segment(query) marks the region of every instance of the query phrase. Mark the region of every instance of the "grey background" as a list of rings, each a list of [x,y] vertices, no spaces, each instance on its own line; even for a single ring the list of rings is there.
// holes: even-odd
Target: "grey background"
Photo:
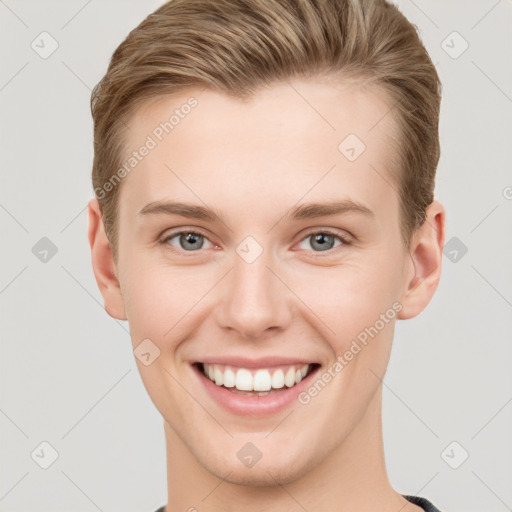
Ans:
[[[1,256],[0,294],[1,312],[1,438],[0,510],[5,511],[100,511],[151,512],[167,501],[163,421],[147,395],[137,370],[126,324],[108,317],[92,272],[87,237],[87,201],[94,196],[90,179],[92,156],[92,123],[89,110],[90,91],[104,73],[113,50],[141,20],[163,2],[154,0],[70,0],[66,1],[0,0],[1,33],[0,113],[1,117],[0,188]],[[511,366],[512,298],[511,273],[512,175],[510,171],[512,131],[511,0],[450,1],[402,0],[396,3],[417,27],[444,83],[441,128],[442,157],[439,163],[436,196],[447,208],[447,245],[441,282],[433,301],[418,318],[398,322],[391,361],[384,383],[384,441],[390,480],[398,492],[425,496],[444,512],[512,511],[512,403]],[[56,51],[44,60],[30,45],[45,30],[59,43]],[[36,255],[48,237],[58,250],[43,263]],[[59,454],[48,470],[40,467],[51,453],[47,441]],[[452,32],[457,31],[470,46],[456,58],[464,42]],[[470,456],[457,470],[449,466],[459,464],[465,449]],[[455,440],[459,445],[445,450]]]

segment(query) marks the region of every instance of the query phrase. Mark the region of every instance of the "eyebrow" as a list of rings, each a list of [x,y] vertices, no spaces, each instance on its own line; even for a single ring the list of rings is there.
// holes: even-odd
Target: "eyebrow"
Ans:
[[[361,214],[368,217],[374,217],[374,212],[364,205],[358,202],[347,199],[324,203],[306,203],[292,209],[283,217],[289,220],[301,220],[347,213],[351,212]],[[220,222],[225,223],[224,219],[221,213],[214,209],[198,205],[172,201],[154,201],[143,207],[139,213],[141,215],[156,214],[177,215],[187,218],[205,220],[213,222]]]

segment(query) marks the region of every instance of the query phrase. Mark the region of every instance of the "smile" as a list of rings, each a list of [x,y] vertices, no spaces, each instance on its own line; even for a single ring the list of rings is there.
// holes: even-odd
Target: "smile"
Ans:
[[[196,362],[191,365],[208,395],[217,405],[230,412],[239,416],[249,416],[256,417],[274,414],[292,405],[298,401],[298,394],[309,386],[314,374],[318,371],[321,365],[317,363],[305,364],[287,364],[271,367],[249,368],[213,363]]]
[[[312,369],[313,365],[306,364],[301,366],[295,365],[290,365],[274,368],[249,369],[225,365],[201,363],[204,375],[219,386],[223,386],[230,389],[234,392],[241,392],[249,394],[256,394],[259,396],[264,396],[272,390],[278,390],[284,387],[290,388],[299,383],[308,373]]]

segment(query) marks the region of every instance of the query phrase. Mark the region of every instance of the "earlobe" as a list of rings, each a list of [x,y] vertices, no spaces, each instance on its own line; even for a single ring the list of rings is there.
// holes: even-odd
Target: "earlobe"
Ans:
[[[110,243],[105,233],[101,213],[97,199],[92,199],[88,204],[88,218],[89,220],[88,233],[89,244],[91,249],[91,255],[93,271],[99,288],[104,300],[104,306],[106,311],[110,316],[119,320],[127,320],[125,309],[116,267],[113,257]]]
[[[416,232],[411,243],[410,256],[414,271],[412,277],[406,281],[405,288],[401,299],[402,309],[397,317],[403,319],[413,318],[426,308],[436,290],[441,276],[442,254],[445,237],[445,209],[438,201],[433,201],[426,210],[426,218],[423,224]]]

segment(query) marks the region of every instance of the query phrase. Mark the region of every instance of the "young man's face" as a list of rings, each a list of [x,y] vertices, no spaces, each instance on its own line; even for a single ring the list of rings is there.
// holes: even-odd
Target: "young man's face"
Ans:
[[[294,480],[348,448],[361,429],[378,437],[381,382],[388,362],[396,319],[414,316],[426,306],[438,282],[439,242],[433,225],[443,232],[437,203],[409,252],[401,240],[398,186],[390,175],[394,149],[389,140],[394,121],[383,96],[353,87],[336,87],[317,81],[296,81],[264,90],[247,103],[210,91],[191,90],[147,104],[129,120],[128,154],[147,142],[148,134],[157,143],[123,180],[119,201],[119,259],[116,271],[121,290],[112,285],[102,290],[108,312],[115,317],[128,320],[134,349],[146,339],[161,352],[149,366],[136,359],[147,393],[165,419],[167,439],[179,459],[186,454],[220,478],[239,483],[270,484]],[[241,395],[212,383],[193,364],[208,361],[249,368],[253,375],[259,367],[288,372],[291,363],[321,365],[299,384],[262,397]],[[164,213],[142,213],[158,203],[177,202],[212,209],[223,221]],[[293,217],[294,210],[309,203],[328,204],[361,205],[330,215]],[[167,135],[156,138],[155,129],[193,96],[198,102]],[[262,358],[275,358],[280,361],[258,362]]]

